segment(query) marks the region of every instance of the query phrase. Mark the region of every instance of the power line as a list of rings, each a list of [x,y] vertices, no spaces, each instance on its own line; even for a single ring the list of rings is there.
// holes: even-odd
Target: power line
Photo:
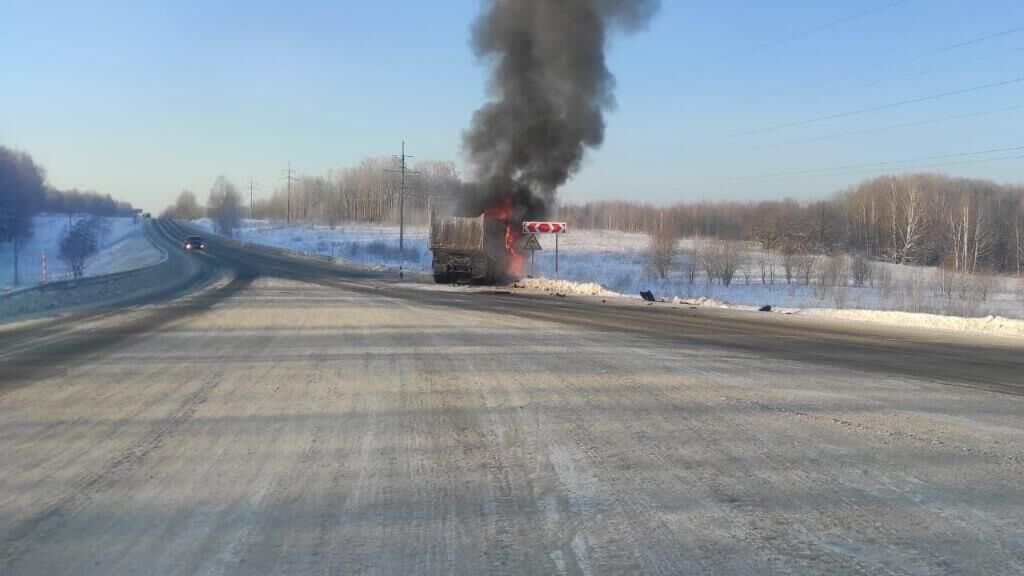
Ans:
[[[873,167],[890,166],[900,164],[974,156],[1007,152],[1012,152],[1024,150],[1024,146],[1015,146],[977,151],[919,157],[908,159],[866,163],[846,165],[815,169],[754,175],[724,179],[722,182],[736,182],[794,176],[802,176],[812,174]]]
[[[998,157],[935,163],[904,166],[899,169],[903,172],[930,168],[945,167],[963,165],[987,163],[1001,161],[1024,159],[1024,154]],[[891,171],[893,168],[876,168],[872,169],[840,173],[832,173],[816,174],[786,178],[775,180],[775,182],[786,182],[804,179],[812,179],[826,177],[838,177],[864,175],[881,173]]]
[[[787,36],[752,46],[733,53],[729,53],[695,66],[694,68],[720,63],[730,59],[777,46],[799,39],[810,36],[818,32],[869,16],[907,2],[909,0],[896,0],[884,5],[848,16],[808,29],[791,34]]]
[[[958,43],[938,48],[932,51],[911,59],[914,59],[959,48],[996,38],[1024,31],[1024,26],[1017,26],[1017,27],[999,32],[986,35]]]
[[[847,117],[904,106],[987,89],[1005,86],[1024,81],[1024,76],[1013,79],[921,97],[837,113],[827,115],[804,120],[775,125],[757,129],[738,132],[691,142],[690,145],[734,138],[741,136],[751,135],[811,124],[824,121]]]
[[[916,61],[927,57],[955,50],[994,39],[1018,33],[1024,30],[1024,26],[1017,26],[1012,28],[993,33],[989,33],[963,41],[941,46],[918,53],[910,56],[887,61],[836,76],[821,82],[826,82],[851,76],[856,75],[879,68]]]
[[[839,138],[849,136],[880,132],[889,130],[912,127],[966,118],[976,117],[1024,108],[1024,104],[1000,108],[980,111],[912,122],[837,133],[805,138],[783,141],[748,147],[732,149],[735,151],[753,151],[762,149],[807,143]]]
[[[819,93],[808,97],[804,100],[815,99],[870,88],[888,82],[930,74],[939,71],[962,66],[1009,55],[1024,51],[1024,47],[1018,47],[1013,49],[1001,51],[994,54],[988,54],[932,67],[922,70],[917,70],[884,77],[862,84]]]
[[[989,33],[976,37],[926,50],[922,52],[905,57],[880,62],[851,71],[845,72],[822,79],[800,84],[792,88],[775,93],[774,95],[784,94],[799,90],[833,82],[872,71],[877,69],[891,67],[895,65],[909,63],[931,56],[955,50],[994,39],[1018,33],[1024,30],[1024,26],[1017,26],[1012,28],[993,33]]]

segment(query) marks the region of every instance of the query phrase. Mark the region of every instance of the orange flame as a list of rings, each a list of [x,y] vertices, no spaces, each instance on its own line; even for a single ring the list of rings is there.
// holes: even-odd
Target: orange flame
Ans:
[[[506,220],[510,217],[513,209],[512,203],[510,197],[504,196],[490,205],[489,205],[484,208],[484,213],[488,219]]]
[[[513,207],[510,197],[504,196],[499,200],[484,208],[484,216],[489,219],[505,221],[505,249],[508,255],[506,271],[506,275],[518,276],[523,265],[523,256],[516,248],[517,242],[522,234],[520,223],[512,219]]]
[[[523,262],[523,256],[520,252],[516,250],[516,243],[521,233],[512,223],[506,224],[505,246],[506,250],[509,254],[508,266],[506,271],[508,275],[518,276],[520,272]]]

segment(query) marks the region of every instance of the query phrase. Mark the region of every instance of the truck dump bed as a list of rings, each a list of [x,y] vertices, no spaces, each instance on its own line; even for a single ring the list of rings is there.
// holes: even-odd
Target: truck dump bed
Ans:
[[[485,251],[484,215],[472,218],[460,217],[452,217],[432,222],[431,233],[431,250],[443,249],[472,252],[481,252]]]

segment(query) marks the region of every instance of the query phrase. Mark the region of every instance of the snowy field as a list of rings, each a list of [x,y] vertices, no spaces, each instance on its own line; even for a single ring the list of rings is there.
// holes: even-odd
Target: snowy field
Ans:
[[[110,225],[99,238],[100,251],[89,259],[84,271],[86,276],[90,276],[118,272],[142,267],[159,262],[163,255],[142,234],[142,222],[129,217],[103,218]],[[42,261],[45,253],[48,280],[55,281],[72,277],[69,270],[59,256],[60,242],[68,232],[69,222],[67,215],[40,214],[33,217],[34,233],[30,239],[20,245],[18,261],[20,286],[34,285],[42,280]],[[0,289],[13,288],[14,272],[13,246],[8,243],[0,251]]]
[[[808,286],[797,281],[787,285],[781,262],[774,262],[775,282],[762,283],[756,249],[750,247],[730,287],[708,280],[703,270],[697,270],[692,283],[686,271],[687,260],[693,257],[698,240],[683,240],[667,279],[660,279],[650,264],[648,235],[596,230],[575,230],[559,237],[559,271],[555,275],[554,236],[539,236],[544,250],[537,252],[532,274],[529,259],[523,264],[523,275],[536,277],[521,284],[536,289],[607,297],[617,295],[636,298],[641,290],[650,290],[660,299],[709,306],[752,308],[768,305],[783,312],[904,325],[923,325],[953,329],[967,329],[965,323],[935,316],[978,317],[970,331],[1024,333],[1024,284],[1015,277],[990,278],[984,290],[974,290],[966,299],[944,297],[936,269],[874,262],[874,285],[854,286],[851,280],[823,287],[816,272]],[[364,264],[430,271],[430,257],[426,228],[420,227],[406,230],[404,263],[398,259],[398,227],[357,223],[334,227],[285,225],[263,221],[245,221],[239,235],[246,241],[318,254],[339,256]],[[204,219],[195,224],[212,231],[212,223]],[[819,258],[818,267],[827,266],[827,257]]]
[[[392,268],[403,267],[412,270],[430,270],[431,258],[428,242],[428,229],[422,226],[406,228],[404,242],[404,260],[400,258],[399,245],[399,227],[361,223],[344,224],[334,228],[324,226],[290,225],[259,220],[244,220],[235,238],[243,241],[314,254],[340,257],[363,264]],[[192,222],[197,226],[210,232],[214,232],[214,224],[210,219],[204,218]]]

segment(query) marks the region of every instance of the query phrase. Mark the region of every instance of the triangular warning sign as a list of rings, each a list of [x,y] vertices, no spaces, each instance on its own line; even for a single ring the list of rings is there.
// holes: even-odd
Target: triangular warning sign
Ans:
[[[524,250],[534,251],[543,250],[535,234],[530,234],[527,239],[523,247]]]

